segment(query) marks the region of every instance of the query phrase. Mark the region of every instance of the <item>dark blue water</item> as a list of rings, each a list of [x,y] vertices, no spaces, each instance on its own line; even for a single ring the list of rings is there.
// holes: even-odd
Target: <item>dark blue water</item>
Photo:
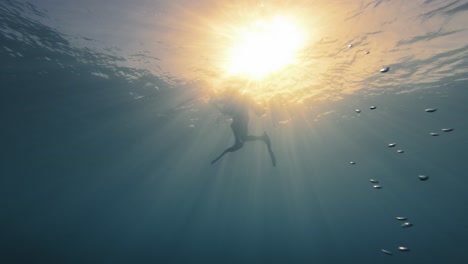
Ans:
[[[271,103],[271,113],[261,118],[252,118],[251,127],[253,133],[269,132],[278,162],[273,168],[263,143],[251,143],[210,166],[210,161],[233,142],[228,120],[220,119],[216,110],[199,99],[200,88],[197,84],[169,75],[156,75],[147,70],[117,65],[123,58],[72,45],[66,34],[39,21],[44,15],[36,5],[13,1],[1,1],[0,6],[0,81],[2,89],[1,101],[0,224],[0,263],[463,263],[468,257],[468,176],[468,121],[468,83],[466,74],[448,75],[426,89],[417,89],[413,86],[401,86],[376,93],[365,90],[343,96],[342,100],[311,103],[299,109],[284,109]],[[395,216],[405,216],[414,225],[404,229]],[[465,47],[460,63],[457,67],[463,69],[468,67]],[[379,180],[382,189],[372,189],[371,178]],[[397,246],[408,246],[409,252],[399,252]],[[418,175],[429,175],[427,182],[419,180]],[[392,250],[393,255],[385,255],[380,249]],[[425,108],[437,108],[437,112],[427,113]],[[453,132],[442,132],[441,128],[454,128]],[[394,149],[386,146],[390,143],[398,143]],[[289,122],[276,122],[285,116]],[[431,131],[439,133],[438,137],[430,136]]]

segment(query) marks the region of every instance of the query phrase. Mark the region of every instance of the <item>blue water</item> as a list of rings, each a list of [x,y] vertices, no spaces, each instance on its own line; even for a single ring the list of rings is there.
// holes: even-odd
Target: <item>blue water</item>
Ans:
[[[271,101],[267,116],[251,119],[251,133],[269,132],[278,163],[273,167],[263,143],[250,143],[237,152],[228,154],[215,165],[209,162],[233,142],[228,120],[220,117],[216,110],[200,98],[202,88],[197,83],[167,72],[159,74],[143,68],[124,65],[125,57],[113,53],[78,45],[71,34],[49,24],[53,17],[45,11],[50,1],[23,2],[1,0],[0,5],[0,81],[2,89],[1,101],[0,226],[0,263],[464,263],[468,257],[468,176],[468,123],[466,117],[468,113],[468,43],[466,37],[458,40],[459,48],[438,53],[436,49],[430,50],[433,60],[403,59],[400,64],[394,63],[385,77],[370,77],[366,82],[376,86],[351,92],[333,90],[334,100],[307,101],[300,107],[286,107]],[[438,6],[423,15],[428,19],[438,12],[466,22],[467,2],[454,1],[442,8]],[[395,68],[406,63],[413,69],[421,69],[431,62],[450,70],[435,73],[429,70],[418,84],[390,79],[421,78]],[[395,216],[405,216],[414,225],[404,229]],[[382,189],[372,189],[371,178],[379,180]],[[397,246],[407,246],[410,252],[399,252]],[[419,181],[418,175],[429,175],[428,181]],[[338,82],[353,83],[352,79],[343,78]],[[380,249],[390,250],[394,255],[385,255]],[[441,128],[454,128],[453,132],[442,132]],[[426,108],[437,108],[437,112],[427,113]],[[431,131],[439,133],[438,137],[430,136]],[[386,147],[390,143],[397,143],[395,148]]]

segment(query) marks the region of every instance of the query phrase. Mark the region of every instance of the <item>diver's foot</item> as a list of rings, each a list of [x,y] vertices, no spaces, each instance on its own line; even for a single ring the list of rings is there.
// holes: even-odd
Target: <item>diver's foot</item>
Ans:
[[[266,130],[263,135],[263,140],[267,146],[269,150],[270,148],[271,150],[271,142],[269,137],[267,133],[266,134]]]

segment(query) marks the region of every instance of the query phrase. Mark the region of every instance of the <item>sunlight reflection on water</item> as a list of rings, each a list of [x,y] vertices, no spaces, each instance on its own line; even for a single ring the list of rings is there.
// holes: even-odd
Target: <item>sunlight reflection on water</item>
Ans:
[[[468,39],[468,27],[467,4],[462,1],[368,1],[362,2],[342,1],[271,1],[254,4],[250,1],[225,1],[203,0],[195,3],[180,1],[150,3],[143,1],[133,9],[125,9],[125,16],[113,17],[108,13],[124,14],[122,9],[87,1],[87,6],[84,10],[73,1],[65,1],[61,8],[45,0],[38,8],[25,6],[22,10],[46,24],[67,31],[66,37],[72,46],[83,47],[109,65],[124,66],[147,71],[174,85],[189,83],[198,87],[199,93],[209,95],[228,86],[236,86],[247,91],[253,97],[260,101],[279,100],[292,104],[343,99],[345,95],[363,91],[369,94],[379,94],[383,92],[409,92],[421,89],[437,87],[452,80],[463,79],[468,70],[468,44],[462,39]],[[308,42],[298,53],[294,63],[259,80],[254,80],[241,76],[228,76],[224,69],[226,53],[234,40],[235,32],[261,19],[277,15],[290,15],[295,17],[307,31]],[[10,38],[19,38],[40,45],[49,45],[47,41],[34,35],[27,36],[3,23],[0,32]],[[22,56],[4,45],[5,50],[15,56]],[[90,31],[90,23],[99,23],[100,27]],[[139,79],[143,77],[135,72],[127,78]],[[391,69],[385,74],[380,74],[380,69]],[[95,58],[82,57],[83,62]],[[7,5],[2,7],[4,11],[9,10]],[[401,91],[403,86],[412,88]],[[71,55],[80,55],[66,50]],[[123,9],[127,5],[120,2]],[[59,50],[61,45],[53,45]],[[95,74],[105,77],[103,73]]]
[[[201,63],[194,62],[194,75],[206,85],[216,89],[233,82],[251,92],[254,97],[268,99],[279,96],[289,102],[304,102],[310,100],[340,100],[344,95],[366,90],[378,94],[383,89],[397,91],[404,85],[410,85],[417,89],[436,87],[451,79],[459,78],[468,72],[467,67],[462,67],[467,64],[468,45],[460,39],[468,39],[466,5],[459,1],[448,3],[444,1],[394,1],[390,2],[374,1],[366,4],[346,1],[330,4],[296,1],[280,10],[271,2],[260,7],[254,6],[248,9],[240,4],[234,7],[217,5],[209,14],[217,14],[204,19],[206,24],[217,30],[211,31],[205,27],[201,30],[197,28],[188,42],[194,42],[204,49],[189,49],[192,56],[208,58]],[[271,12],[296,12],[303,20],[313,37],[307,46],[300,52],[299,61],[283,70],[272,74],[260,81],[253,81],[239,77],[235,81],[226,78],[220,68],[220,55],[215,52],[228,44],[224,42],[229,39],[229,32],[221,31],[237,26],[236,14],[247,21],[253,14],[266,16]],[[308,13],[309,17],[301,16],[303,12]],[[389,72],[382,76],[378,71]],[[225,15],[230,15],[227,21]]]

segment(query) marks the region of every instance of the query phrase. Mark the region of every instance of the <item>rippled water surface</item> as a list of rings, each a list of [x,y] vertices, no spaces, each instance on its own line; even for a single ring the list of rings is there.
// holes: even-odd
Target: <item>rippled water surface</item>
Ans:
[[[1,0],[0,9],[1,157],[0,176],[0,263],[458,263],[468,257],[468,191],[468,148],[468,1],[386,1],[211,1],[147,1]],[[277,15],[294,17],[307,35],[293,62],[259,79],[225,73],[226,54],[238,31],[256,21]],[[265,109],[264,115],[250,117],[249,133],[259,136],[267,130],[278,163],[273,167],[265,143],[244,141],[244,147],[209,165],[212,160],[234,142],[229,119],[208,103],[228,87],[238,88]]]

